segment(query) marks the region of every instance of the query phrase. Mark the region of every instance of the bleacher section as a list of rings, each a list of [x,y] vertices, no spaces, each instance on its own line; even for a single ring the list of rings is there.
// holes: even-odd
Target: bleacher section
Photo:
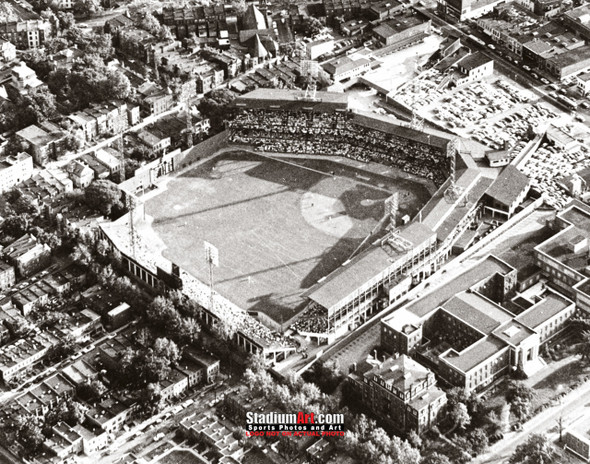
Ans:
[[[263,96],[259,90],[236,99],[235,114],[228,125],[230,142],[252,145],[261,151],[294,154],[341,156],[365,162],[373,162],[396,167],[402,170],[431,180],[438,186],[442,185],[448,177],[450,164],[449,155],[451,140],[440,136],[398,125],[376,115],[350,112],[346,110],[345,95],[319,92],[314,99],[305,99],[303,94],[291,91],[273,91]]]

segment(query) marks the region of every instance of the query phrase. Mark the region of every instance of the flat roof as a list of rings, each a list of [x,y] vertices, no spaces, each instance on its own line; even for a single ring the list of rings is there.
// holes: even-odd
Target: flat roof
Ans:
[[[416,130],[408,127],[393,123],[389,118],[371,113],[359,111],[355,112],[351,122],[371,129],[376,130],[402,138],[443,149],[446,149],[452,138],[444,137],[433,131],[427,129],[423,130]]]
[[[561,295],[548,290],[548,292],[545,296],[545,298],[528,309],[517,317],[516,320],[533,329],[539,326],[562,311],[571,306],[573,302],[567,298]]]
[[[487,335],[504,323],[512,319],[512,316],[499,306],[476,292],[462,292],[445,303],[443,307],[445,311]]]
[[[321,112],[331,112],[337,110],[346,110],[348,107],[348,97],[345,93],[325,92],[317,92],[314,99],[304,99],[305,95],[305,91],[301,91],[285,89],[258,89],[237,98],[234,102],[234,107],[246,107],[255,109],[258,108],[267,110],[272,109],[279,109],[287,111],[293,111],[305,109]]]
[[[470,54],[465,57],[459,62],[459,66],[469,71],[475,69],[484,65],[492,61],[494,61],[488,57],[481,52],[478,52]]]
[[[496,329],[493,333],[494,336],[513,346],[517,346],[529,337],[536,334],[528,327],[524,325],[513,319],[506,324]]]
[[[390,248],[386,251],[383,246],[374,246],[356,257],[347,264],[340,267],[326,277],[325,281],[315,285],[307,294],[310,299],[329,309],[355,292],[390,267],[400,258],[411,251],[397,251]],[[416,247],[435,237],[435,233],[420,223],[412,223],[400,233],[404,238],[412,242]]]
[[[444,356],[440,356],[449,364],[462,372],[467,372],[469,371],[488,359],[502,349],[508,347],[503,341],[492,336],[488,336],[478,341],[459,353],[452,349],[447,352]]]
[[[482,280],[491,278],[495,273],[505,274],[515,269],[492,255],[490,255],[483,260],[441,287],[434,288],[431,292],[425,295],[408,305],[406,309],[420,317],[425,315],[443,305],[443,303],[459,293],[466,290]]]

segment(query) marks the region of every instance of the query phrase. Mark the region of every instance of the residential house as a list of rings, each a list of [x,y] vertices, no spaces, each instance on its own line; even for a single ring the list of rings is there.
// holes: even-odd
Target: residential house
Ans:
[[[30,178],[33,174],[33,158],[27,153],[20,153],[15,156],[10,156],[6,157],[0,161],[0,193],[6,192],[22,182]]]
[[[33,235],[26,234],[5,247],[2,251],[2,253],[6,260],[15,267],[18,275],[24,277],[35,273],[48,266],[51,259],[51,249],[45,244],[41,244]]]
[[[436,425],[441,418],[447,400],[445,392],[437,387],[434,373],[408,356],[403,354],[396,358],[390,358],[382,362],[377,361],[364,363],[359,367],[354,367],[348,378],[354,388],[360,392],[363,404],[374,415],[399,431],[407,433],[411,430],[421,434]]]
[[[89,186],[94,179],[95,173],[89,166],[84,163],[77,160],[73,160],[68,166],[67,169],[70,176],[74,184],[78,188],[85,188]]]

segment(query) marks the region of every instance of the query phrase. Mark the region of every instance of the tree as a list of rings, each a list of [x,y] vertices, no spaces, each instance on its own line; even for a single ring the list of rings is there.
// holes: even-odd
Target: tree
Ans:
[[[56,37],[45,42],[45,49],[47,53],[54,54],[69,47],[69,43],[68,40],[60,37]]]
[[[145,415],[150,416],[156,414],[161,410],[163,406],[163,402],[161,392],[161,386],[157,383],[150,383],[139,392],[139,403]]]
[[[146,10],[142,11],[137,14],[140,18],[137,24],[140,28],[154,35],[158,35],[161,27],[160,23],[158,21],[152,13]]]
[[[301,393],[307,398],[309,402],[314,402],[318,401],[321,397],[321,392],[317,385],[313,383],[305,382],[301,388]]]
[[[510,403],[514,402],[515,400],[532,401],[535,395],[534,390],[522,382],[520,381],[510,381],[507,387],[506,394],[506,400]]]
[[[149,305],[146,311],[146,318],[151,328],[162,333],[176,336],[178,335],[178,331],[182,324],[181,317],[170,299],[163,297],[156,297]]]
[[[165,42],[169,42],[174,39],[174,36],[168,26],[162,25],[157,35],[158,39]]]
[[[392,458],[393,463],[406,464],[419,464],[421,457],[419,450],[414,448],[406,441],[396,436],[391,439],[390,449],[388,451],[389,456]]]
[[[98,180],[91,183],[85,190],[85,199],[88,206],[100,212],[106,216],[110,215],[112,210],[115,206],[122,207],[121,193],[116,184],[109,180]]]
[[[11,216],[5,219],[1,226],[2,235],[11,237],[15,239],[20,237],[25,234],[27,230],[29,225],[29,221],[26,216],[22,215],[18,216]]]
[[[511,457],[509,461],[510,464],[549,464],[556,462],[557,454],[554,447],[544,434],[531,434],[525,443],[518,445],[514,453]]]
[[[107,388],[100,380],[96,379],[91,381],[87,381],[78,385],[76,388],[76,395],[81,399],[85,401],[94,401],[99,399],[107,392]]]
[[[196,319],[189,317],[184,318],[180,317],[178,324],[177,331],[176,331],[178,340],[182,343],[188,344],[194,342],[197,337],[201,331],[201,326]]]
[[[60,28],[63,30],[67,30],[75,26],[75,19],[73,14],[69,12],[58,11],[57,15],[59,22]]]
[[[77,243],[74,248],[70,255],[70,259],[75,262],[79,263],[87,267],[93,260],[92,252],[86,244],[82,243]]]
[[[307,16],[303,18],[303,20],[300,29],[307,37],[313,37],[320,33],[323,28],[322,23],[316,18],[311,16]]]
[[[249,387],[252,392],[257,396],[261,396],[271,391],[273,385],[273,381],[269,374],[265,371],[255,373],[250,369],[246,369],[244,376],[244,380]]]
[[[364,441],[370,438],[370,434],[375,427],[375,423],[372,419],[368,419],[364,414],[361,414],[357,419],[353,425],[353,431],[357,432],[359,437],[359,441]]]
[[[448,457],[443,454],[440,454],[435,452],[431,454],[422,459],[421,464],[451,464],[451,462]]]
[[[421,449],[423,444],[423,441],[421,437],[417,434],[415,430],[411,430],[409,434],[408,435],[408,441],[414,448]]]
[[[157,338],[154,343],[154,353],[158,356],[166,358],[170,364],[176,364],[181,357],[180,352],[177,345],[172,341],[166,338]]]
[[[235,11],[237,16],[241,16],[242,14],[246,12],[247,8],[246,1],[244,0],[232,0],[231,2],[231,6],[234,11]]]
[[[24,424],[22,428],[18,433],[18,438],[24,448],[26,454],[30,456],[34,455],[38,452],[45,440],[41,427],[33,421],[29,421]]]
[[[582,333],[582,337],[583,341],[579,343],[576,347],[577,354],[581,355],[582,360],[586,361],[586,363],[590,363],[590,331],[585,329]]]
[[[463,428],[469,424],[471,420],[468,412],[467,407],[464,403],[458,402],[451,406],[449,412],[449,416],[454,425],[454,427]]]
[[[122,100],[126,99],[129,95],[131,90],[131,85],[129,80],[127,76],[118,70],[113,70],[107,73],[107,78],[104,82],[104,93],[114,99]]]
[[[487,448],[489,444],[489,440],[487,434],[483,428],[476,428],[468,434],[467,438],[471,445],[474,454],[478,455],[484,452]]]
[[[113,56],[115,51],[112,45],[112,35],[107,33],[94,33],[90,34],[87,34],[78,38],[76,42],[86,55],[94,55],[99,57],[103,60],[107,60]]]
[[[98,13],[103,10],[99,0],[77,0],[74,2],[73,9],[74,13],[82,17],[89,17]]]
[[[216,89],[211,92],[198,103],[198,108],[201,113],[210,120],[211,129],[214,133],[222,131],[224,128],[224,120],[228,117],[230,105],[235,98],[235,94],[229,90],[225,89]]]
[[[334,361],[319,361],[314,364],[310,373],[304,376],[307,381],[312,381],[318,385],[322,391],[328,394],[332,393],[344,378],[339,368],[338,364]]]
[[[521,420],[527,417],[530,411],[531,402],[535,394],[532,389],[522,382],[516,381],[511,381],[507,387],[506,398],[510,406],[511,411],[517,419]]]

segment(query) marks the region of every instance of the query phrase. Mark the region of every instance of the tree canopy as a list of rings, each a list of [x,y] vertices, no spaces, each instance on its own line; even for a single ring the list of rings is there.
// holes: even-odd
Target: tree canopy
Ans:
[[[531,434],[525,443],[518,445],[514,453],[511,457],[509,461],[510,464],[550,464],[556,462],[557,454],[554,447],[545,435],[539,434]]]
[[[85,200],[88,206],[100,212],[106,216],[110,215],[114,207],[123,207],[121,196],[121,192],[115,183],[109,180],[96,180],[87,187],[85,191]]]

